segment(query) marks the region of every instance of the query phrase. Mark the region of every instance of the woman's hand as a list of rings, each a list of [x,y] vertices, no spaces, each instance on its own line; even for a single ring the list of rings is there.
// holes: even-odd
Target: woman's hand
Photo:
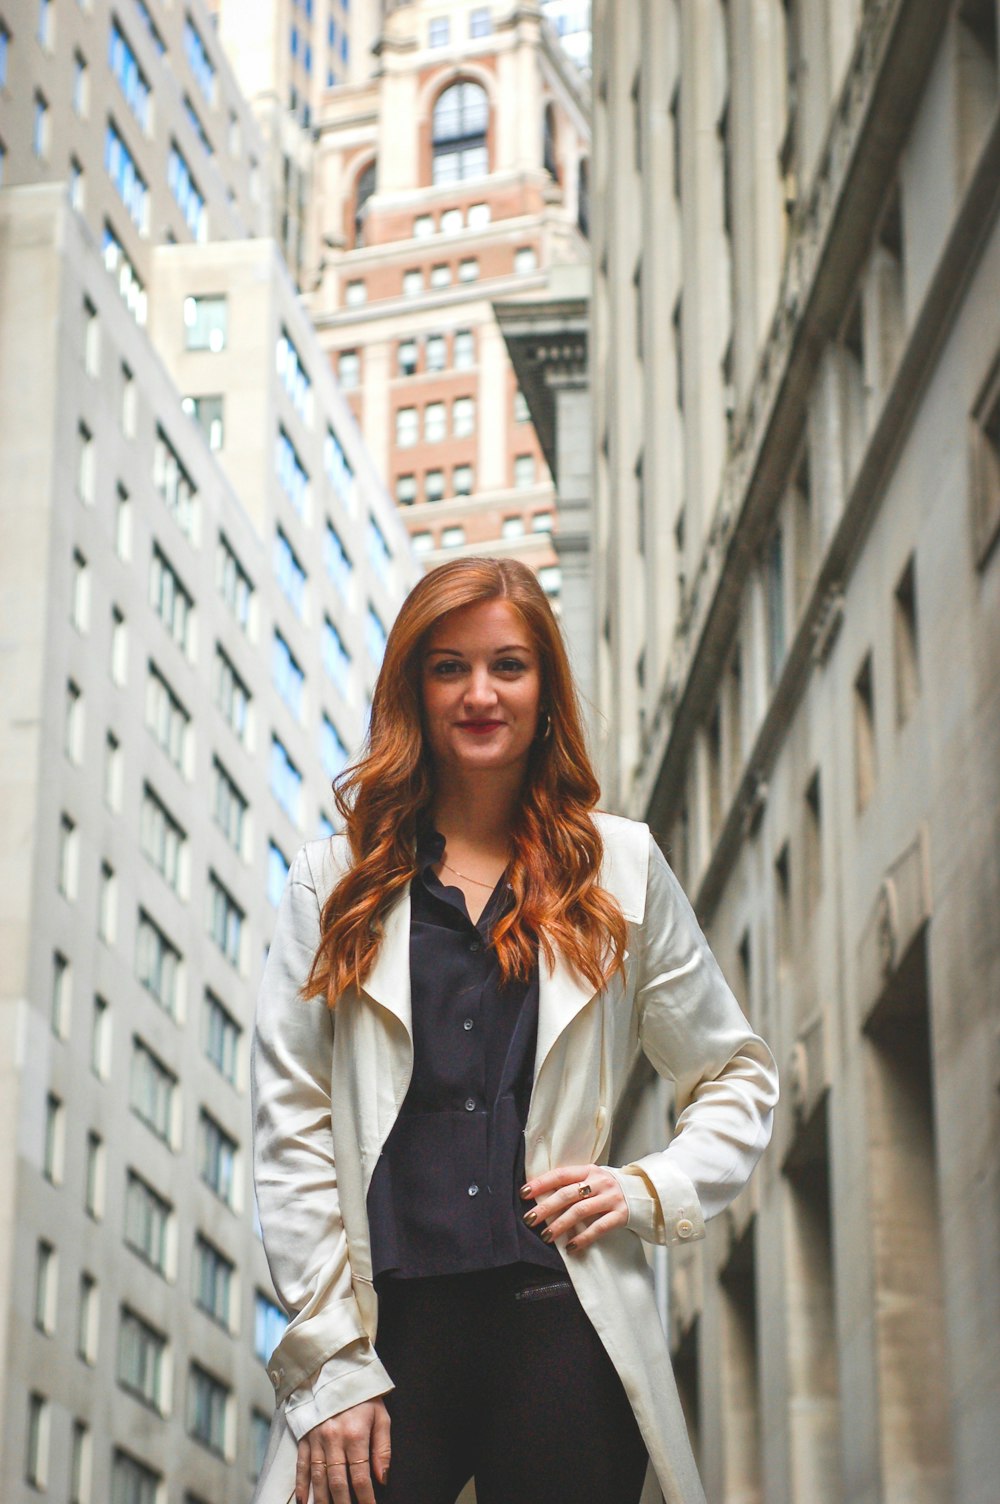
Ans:
[[[582,1250],[614,1228],[628,1223],[628,1205],[618,1180],[608,1169],[591,1164],[557,1168],[533,1179],[520,1189],[522,1198],[536,1201],[536,1206],[524,1214],[524,1220],[530,1227],[544,1221],[547,1225],[541,1237],[548,1243],[565,1234],[573,1235],[565,1248],[572,1253]]]
[[[309,1504],[311,1482],[314,1504],[375,1504],[371,1475],[382,1485],[388,1477],[390,1458],[390,1419],[383,1401],[378,1398],[349,1408],[314,1427],[299,1441],[296,1467],[295,1504]]]

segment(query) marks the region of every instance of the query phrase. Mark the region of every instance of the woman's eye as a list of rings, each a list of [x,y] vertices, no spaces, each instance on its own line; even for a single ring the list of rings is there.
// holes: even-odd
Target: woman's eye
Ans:
[[[497,665],[498,670],[502,672],[509,673],[522,672],[526,665],[520,660],[512,658],[508,658],[499,661]]]
[[[460,671],[462,665],[456,660],[440,660],[432,667],[432,673],[437,677],[449,677]]]

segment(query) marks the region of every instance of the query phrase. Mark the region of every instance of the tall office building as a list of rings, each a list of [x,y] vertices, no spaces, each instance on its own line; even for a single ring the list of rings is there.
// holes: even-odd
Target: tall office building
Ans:
[[[541,0],[541,7],[544,15],[554,29],[563,49],[582,73],[589,74],[591,70],[591,0]]]
[[[701,915],[720,963],[783,1067],[784,1093],[772,1145],[752,1185],[697,1248],[671,1255],[667,1313],[676,1367],[711,1504],[989,1504],[1000,1472],[1000,1234],[997,1000],[1000,995],[1000,543],[1000,103],[996,0],[652,0],[626,5],[597,0],[594,9],[594,287],[590,331],[594,440],[595,665],[605,791],[612,805],[649,820]]]
[[[249,1161],[248,1042],[253,1001],[288,864],[299,843],[332,827],[331,780],[360,741],[386,630],[418,567],[273,240],[246,236],[266,222],[229,124],[250,153],[260,144],[201,6],[115,9],[5,5],[0,15],[0,125],[10,186],[0,191],[0,615],[5,646],[2,809],[8,840],[0,897],[5,939],[0,1010],[10,1046],[0,1060],[0,1489],[5,1504],[46,1497],[82,1504],[242,1504],[249,1493],[273,1406],[266,1361],[282,1326],[255,1225]],[[190,109],[211,65],[216,107],[199,116],[214,152],[194,145]],[[87,89],[70,98],[82,67]]]

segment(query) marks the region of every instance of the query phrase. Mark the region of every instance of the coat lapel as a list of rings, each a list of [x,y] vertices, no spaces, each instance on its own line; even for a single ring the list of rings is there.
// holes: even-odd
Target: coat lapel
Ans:
[[[363,986],[362,990],[376,1002],[398,1018],[412,1042],[412,1017],[409,963],[410,891],[408,886],[385,916],[383,923],[383,938],[373,967]]]
[[[534,1076],[536,1080],[544,1060],[560,1035],[593,997],[596,989],[571,968],[557,950],[554,963],[550,966],[543,953],[539,955],[539,1014]]]

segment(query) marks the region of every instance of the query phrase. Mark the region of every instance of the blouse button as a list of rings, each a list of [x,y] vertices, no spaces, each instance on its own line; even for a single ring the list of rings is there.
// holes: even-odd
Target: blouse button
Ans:
[[[466,1031],[471,1031],[474,1026],[474,1020],[468,1016],[463,1022],[463,1029]]]
[[[478,939],[472,939],[469,944],[469,951],[474,954],[480,952],[482,949],[482,942]]]
[[[479,1188],[477,1183],[471,1183],[468,1188],[468,1195],[472,1197],[478,1194]]]
[[[469,1112],[475,1111],[476,1106],[476,1100],[472,1097],[468,1097],[465,1102],[465,1109]]]

